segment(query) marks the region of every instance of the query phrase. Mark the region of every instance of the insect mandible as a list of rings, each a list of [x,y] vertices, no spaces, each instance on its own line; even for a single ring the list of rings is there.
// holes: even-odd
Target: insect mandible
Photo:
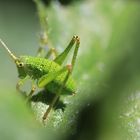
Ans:
[[[2,45],[7,51],[11,57],[14,61],[17,67],[18,73],[19,81],[17,84],[17,90],[21,91],[21,89],[20,89],[23,84],[27,79],[31,79],[33,82],[31,90],[27,97],[28,99],[32,97],[33,93],[35,92],[36,86],[39,88],[43,88],[45,87],[50,92],[55,94],[55,96],[51,103],[44,114],[42,119],[45,120],[47,117],[52,108],[55,104],[60,95],[63,94],[71,95],[75,93],[76,92],[76,88],[75,83],[72,77],[71,76],[75,63],[79,47],[80,43],[80,40],[78,36],[73,36],[70,42],[64,51],[57,56],[56,57],[54,60],[50,60],[46,58],[37,57],[27,56],[23,56],[17,57],[12,53],[4,42],[0,39],[0,41]],[[72,48],[74,45],[75,47],[73,55],[71,62],[71,64],[64,66],[62,65],[68,54]],[[50,53],[50,51],[47,52]],[[50,55],[45,55],[48,56]]]

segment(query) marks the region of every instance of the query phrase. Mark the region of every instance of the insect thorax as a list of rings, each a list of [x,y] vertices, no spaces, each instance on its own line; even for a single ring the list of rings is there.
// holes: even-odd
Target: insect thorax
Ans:
[[[24,68],[27,74],[28,75],[32,78],[34,79],[38,79],[42,76],[52,71],[56,71],[60,69],[61,67],[57,64],[54,62],[47,59],[36,57],[27,56],[23,56],[22,55],[21,60],[24,64]]]

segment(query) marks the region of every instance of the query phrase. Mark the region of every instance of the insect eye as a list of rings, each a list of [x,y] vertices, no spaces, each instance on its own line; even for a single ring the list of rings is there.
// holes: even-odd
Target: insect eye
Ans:
[[[18,65],[19,67],[23,67],[23,63],[19,63]]]

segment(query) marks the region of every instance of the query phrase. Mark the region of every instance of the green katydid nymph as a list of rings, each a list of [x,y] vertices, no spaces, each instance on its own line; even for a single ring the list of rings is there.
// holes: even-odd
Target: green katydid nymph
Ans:
[[[19,81],[17,84],[17,88],[20,92],[21,91],[21,87],[26,80],[30,78],[33,82],[32,88],[30,92],[27,97],[28,98],[30,98],[33,94],[35,90],[35,87],[42,88],[46,87],[45,88],[52,93],[56,94],[52,102],[49,106],[44,115],[43,114],[43,119],[44,121],[47,117],[52,108],[55,104],[60,95],[63,94],[71,95],[75,93],[76,92],[76,88],[75,83],[72,77],[71,76],[77,55],[80,42],[80,40],[78,36],[73,36],[72,40],[70,42],[64,51],[60,54],[53,60],[50,60],[46,58],[37,57],[27,56],[22,56],[18,57],[13,54],[2,40],[0,38],[0,41],[2,45],[7,51],[16,64],[20,80]],[[67,56],[69,52],[74,45],[75,47],[71,63],[70,65],[62,66],[63,63]]]

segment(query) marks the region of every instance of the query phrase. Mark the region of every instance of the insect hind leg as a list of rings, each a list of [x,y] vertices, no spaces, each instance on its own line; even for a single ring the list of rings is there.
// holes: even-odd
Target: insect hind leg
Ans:
[[[80,38],[78,36],[74,36],[73,39],[75,39],[74,43],[76,40],[76,44],[72,59],[71,64],[69,65],[67,65],[67,69],[68,71],[66,76],[61,87],[60,88],[58,92],[54,98],[52,102],[43,116],[43,122],[45,121],[48,116],[48,115],[52,108],[55,104],[59,97],[63,91],[63,89],[65,86],[69,78],[69,77],[73,70],[73,66],[74,67],[77,55],[80,43]],[[72,43],[74,42],[70,42],[70,44]]]
[[[67,69],[68,71],[66,76],[61,87],[60,88],[58,92],[55,96],[52,102],[49,106],[45,113],[44,114],[42,120],[43,118],[43,122],[47,119],[48,115],[55,104],[59,98],[59,96],[60,96],[62,92],[64,87],[65,87],[66,83],[67,82],[69,77],[71,73],[71,70],[69,65],[67,65]]]
[[[73,55],[72,62],[71,61],[72,67],[74,67],[76,58],[77,56],[79,46],[80,42],[80,38],[77,36],[73,36],[70,42],[66,48],[61,54],[56,57],[56,59],[54,59],[55,62],[61,65],[64,61],[68,55],[68,54],[74,45],[76,43]]]

